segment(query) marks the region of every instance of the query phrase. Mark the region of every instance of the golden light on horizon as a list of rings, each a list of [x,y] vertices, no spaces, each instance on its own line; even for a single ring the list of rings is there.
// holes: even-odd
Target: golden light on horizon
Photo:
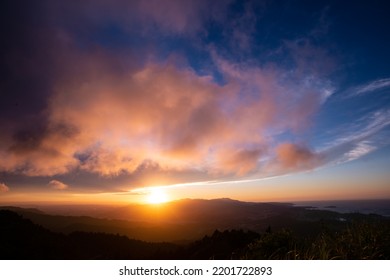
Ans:
[[[150,192],[147,197],[147,203],[152,204],[159,204],[164,203],[169,201],[169,198],[167,194],[163,189],[159,188],[154,188],[156,189],[151,189]]]

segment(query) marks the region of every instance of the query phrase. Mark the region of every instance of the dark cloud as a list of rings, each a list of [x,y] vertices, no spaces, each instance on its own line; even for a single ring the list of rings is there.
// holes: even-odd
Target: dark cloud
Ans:
[[[18,118],[25,122],[29,122],[29,117],[36,123],[38,118],[43,118],[42,112],[47,106],[47,97],[50,93],[53,80],[56,74],[58,55],[58,43],[56,39],[55,32],[51,26],[45,8],[45,1],[37,1],[36,3],[20,1],[6,1],[2,3],[1,15],[2,21],[1,25],[3,40],[2,38],[1,51],[1,84],[0,82],[2,98],[0,116],[3,123],[5,118],[9,118],[13,119]]]

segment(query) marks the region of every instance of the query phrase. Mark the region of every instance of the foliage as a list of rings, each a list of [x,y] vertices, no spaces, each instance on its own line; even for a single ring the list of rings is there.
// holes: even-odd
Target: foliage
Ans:
[[[383,221],[354,221],[347,225],[343,231],[331,231],[325,225],[323,231],[313,238],[307,237],[299,237],[295,235],[289,230],[284,230],[273,233],[265,233],[258,239],[249,245],[245,253],[241,258],[248,259],[301,259],[305,260],[316,259],[321,259],[325,260],[334,259],[390,259],[390,221],[387,220]]]

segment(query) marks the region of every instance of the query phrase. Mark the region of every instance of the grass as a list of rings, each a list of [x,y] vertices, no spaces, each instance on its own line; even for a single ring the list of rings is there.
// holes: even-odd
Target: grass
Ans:
[[[374,222],[360,222],[351,222],[342,231],[330,231],[325,227],[323,231],[314,237],[301,237],[297,236],[290,230],[283,230],[276,232],[269,232],[264,234],[258,239],[249,245],[243,257],[245,259],[291,259],[314,260],[349,259],[360,259],[365,260],[386,259],[390,258],[390,221]]]

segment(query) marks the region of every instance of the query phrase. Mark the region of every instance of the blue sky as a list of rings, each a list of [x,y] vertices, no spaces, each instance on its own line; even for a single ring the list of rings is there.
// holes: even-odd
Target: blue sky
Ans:
[[[356,1],[352,3],[337,1],[111,1],[102,0],[71,3],[60,1],[39,1],[34,4],[7,0],[2,11],[4,42],[2,48],[0,122],[3,132],[0,138],[0,200],[21,202],[31,200],[35,194],[44,194],[45,201],[61,197],[70,201],[73,195],[129,194],[129,200],[135,200],[151,186],[164,186],[170,190],[172,198],[195,197],[207,198],[228,197],[246,200],[272,200],[350,198],[389,198],[390,192],[388,169],[390,165],[389,133],[390,115],[390,36],[386,29],[389,24],[387,1]]]

